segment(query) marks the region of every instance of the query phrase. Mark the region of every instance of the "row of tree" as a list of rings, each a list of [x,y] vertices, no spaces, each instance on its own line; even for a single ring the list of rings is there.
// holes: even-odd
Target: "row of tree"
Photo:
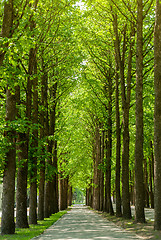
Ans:
[[[11,0],[0,2],[0,13],[2,17],[0,50],[1,106],[1,174],[3,174],[3,188],[2,211],[1,234],[13,234],[15,231],[14,210],[15,202],[15,187],[16,189],[16,227],[23,228],[29,227],[29,224],[37,224],[37,219],[43,219],[58,211],[67,207],[68,201],[71,205],[72,190],[69,186],[69,176],[63,174],[63,168],[61,166],[65,160],[65,153],[63,149],[59,153],[61,160],[58,168],[58,144],[62,145],[59,140],[59,131],[64,127],[62,118],[63,114],[62,110],[66,97],[76,83],[76,78],[78,74],[79,64],[82,60],[82,56],[77,44],[74,29],[77,17],[77,8],[74,1],[41,1],[37,0],[33,1],[27,0],[22,1]],[[27,200],[29,197],[29,221],[27,215]],[[37,198],[38,200],[38,214],[37,211]]]
[[[37,194],[38,196],[38,218],[42,219],[59,210],[64,209],[71,203],[72,193],[71,187],[87,188],[86,196],[87,204],[91,205],[94,209],[101,210],[114,214],[111,198],[112,193],[116,203],[116,215],[131,219],[131,212],[130,203],[135,203],[136,215],[136,222],[145,222],[144,206],[155,207],[155,229],[161,230],[161,208],[159,204],[161,196],[160,183],[160,119],[160,37],[159,37],[161,6],[160,2],[138,0],[131,2],[122,0],[118,1],[112,0],[101,1],[97,0],[84,1],[79,12],[79,3],[71,0],[47,1],[40,0],[30,1],[8,0],[0,4],[0,14],[2,15],[0,43],[0,70],[1,134],[1,171],[3,175],[2,234],[15,233],[14,210],[15,177],[17,181],[16,188],[16,226],[21,227],[28,227],[27,210],[27,187],[29,187],[29,224],[37,224]],[[155,120],[153,123],[153,108],[155,104]],[[153,153],[153,135],[154,137],[155,163]],[[156,15],[153,14],[156,6]],[[155,90],[153,83],[155,78]],[[155,69],[153,62],[155,58]]]
[[[111,202],[111,176],[111,169],[115,167],[115,186],[114,190],[116,195],[116,215],[131,218],[130,202],[135,203],[135,217],[137,222],[145,222],[144,206],[149,206],[149,197],[150,199],[151,207],[155,207],[155,229],[161,229],[159,203],[161,195],[159,185],[160,158],[159,157],[160,142],[159,137],[160,122],[159,118],[160,114],[160,103],[159,96],[160,82],[159,67],[160,59],[159,26],[160,28],[159,16],[161,7],[159,1],[145,1],[139,0],[131,2],[127,1],[87,1],[88,6],[85,11],[86,24],[82,24],[82,32],[86,34],[81,36],[84,45],[89,55],[84,72],[84,77],[94,96],[97,103],[96,109],[93,103],[88,116],[93,129],[93,170],[94,174],[91,186],[87,191],[87,202],[96,209],[101,210],[103,209],[113,214],[113,210]],[[155,170],[154,168],[153,145],[153,135],[154,137],[155,163]],[[156,15],[154,15],[154,8],[156,8]],[[155,116],[153,110],[154,104],[155,106]],[[122,177],[120,185],[120,173]],[[155,105],[154,103],[154,92],[155,93]]]

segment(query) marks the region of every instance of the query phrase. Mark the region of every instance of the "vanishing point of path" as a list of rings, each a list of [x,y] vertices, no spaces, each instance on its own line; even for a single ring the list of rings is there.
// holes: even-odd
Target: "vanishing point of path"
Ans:
[[[88,208],[81,205],[75,205],[73,208],[52,226],[46,230],[43,234],[38,237],[37,237],[33,239],[40,240],[54,240],[52,239],[61,240],[71,239],[76,240],[80,240],[84,239],[89,240],[127,240],[140,239],[139,236],[135,235],[132,233],[127,232],[121,228],[117,227],[115,224],[109,221],[91,210],[88,209]]]

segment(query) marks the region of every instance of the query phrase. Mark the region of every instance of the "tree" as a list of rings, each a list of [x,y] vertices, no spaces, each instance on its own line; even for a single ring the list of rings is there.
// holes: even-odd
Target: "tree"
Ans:
[[[154,229],[157,230],[161,230],[161,207],[160,203],[161,199],[161,183],[160,185],[161,179],[161,174],[160,176],[161,168],[161,151],[160,153],[161,145],[161,120],[160,122],[161,114],[161,86],[160,88],[161,82],[161,60],[160,56],[161,52],[161,41],[160,37],[161,21],[161,4],[159,0],[156,0],[156,10],[155,21],[154,42],[154,80],[155,94],[154,125],[154,143],[155,163],[155,187],[154,198],[155,216]]]
[[[2,27],[0,37],[4,38],[4,42],[1,47],[3,48],[1,49],[5,49],[8,45],[8,40],[5,44],[5,38],[11,38],[12,36],[13,24],[13,20],[14,4],[14,0],[9,0],[4,3],[4,11]],[[2,50],[0,52],[0,67],[3,63],[3,62],[6,51]]]
[[[129,48],[128,53],[127,71],[128,73],[126,77],[127,83],[127,88],[125,85],[125,55],[127,50],[126,46],[127,36],[127,26],[128,25],[124,24],[123,31],[123,42],[122,55],[121,53],[121,49],[118,30],[117,14],[113,13],[113,26],[115,37],[115,46],[116,58],[117,64],[119,68],[119,72],[121,81],[121,96],[122,100],[123,120],[123,142],[122,163],[122,195],[123,213],[123,217],[127,218],[131,218],[130,200],[129,189],[129,120],[130,100],[131,92],[132,64],[132,54],[134,42],[132,39],[134,32],[133,26],[131,26],[130,36],[130,40],[131,39]]]
[[[136,59],[136,124],[135,155],[135,186],[136,194],[135,213],[135,217],[137,222],[145,222],[144,205],[144,189],[143,168],[143,4],[142,0],[138,0],[137,3],[137,28]]]
[[[4,234],[12,234],[15,232],[14,211],[14,203],[15,183],[16,161],[15,135],[14,127],[10,127],[12,126],[12,122],[15,121],[16,105],[16,101],[14,91],[14,87],[13,89],[8,85],[7,84],[6,97],[6,124],[8,128],[9,129],[5,131],[5,136],[8,147],[9,146],[8,150],[6,154],[5,165],[5,167],[3,175],[3,185],[2,216],[2,220],[1,233]],[[2,49],[3,49],[7,48],[8,44],[8,38],[12,37],[13,18],[13,14],[14,8],[13,4],[14,2],[13,0],[9,0],[4,3],[4,13],[2,27],[1,32],[1,36],[3,39],[7,39],[6,43],[2,44]],[[6,51],[2,50],[0,52],[0,68],[2,65],[4,60],[5,52]]]

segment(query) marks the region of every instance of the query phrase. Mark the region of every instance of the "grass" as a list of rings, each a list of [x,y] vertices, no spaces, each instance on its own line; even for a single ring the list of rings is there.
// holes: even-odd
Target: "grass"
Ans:
[[[59,212],[49,217],[51,218],[46,218],[42,221],[38,221],[38,224],[36,225],[30,225],[30,228],[20,229],[21,228],[16,228],[15,234],[11,235],[6,235],[0,236],[0,240],[27,240],[32,239],[32,238],[37,236],[43,233],[45,229],[49,228],[52,225],[60,218],[65,214],[68,212],[66,211],[62,211],[60,212]]]

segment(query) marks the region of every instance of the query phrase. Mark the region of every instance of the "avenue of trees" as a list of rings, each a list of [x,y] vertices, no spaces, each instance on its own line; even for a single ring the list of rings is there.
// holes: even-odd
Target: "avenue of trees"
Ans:
[[[135,204],[135,222],[145,222],[144,207],[150,207],[155,209],[155,219],[154,226],[155,230],[161,230],[161,153],[161,16],[161,3],[157,0],[144,1],[140,0],[131,1],[121,0],[88,0],[84,1],[68,0],[5,0],[0,2],[0,125],[0,173],[3,184],[1,234],[15,234],[15,227],[28,228],[30,224],[37,224],[37,219],[41,220],[71,205],[74,189],[81,189],[86,195],[86,204],[97,210],[104,211],[114,215],[112,198],[116,205],[116,217],[122,216],[127,219],[131,219],[131,204]],[[16,202],[16,223],[14,219],[14,210]],[[29,219],[27,215],[27,207],[29,207]]]

